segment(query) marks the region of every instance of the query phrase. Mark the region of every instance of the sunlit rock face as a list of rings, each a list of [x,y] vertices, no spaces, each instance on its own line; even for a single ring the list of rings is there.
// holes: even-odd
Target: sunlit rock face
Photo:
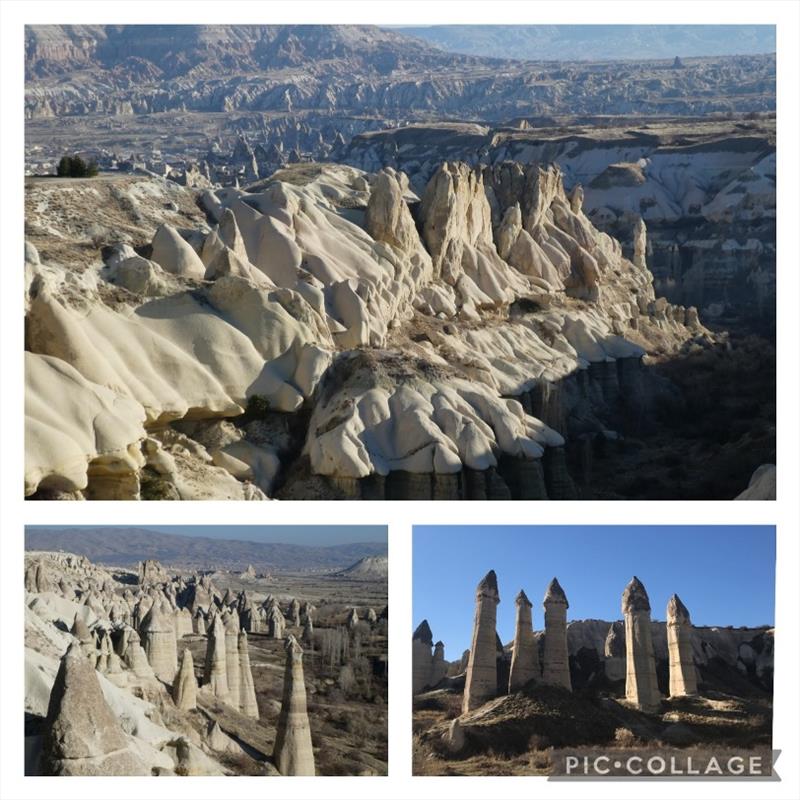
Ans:
[[[514,164],[477,168],[457,162],[442,164],[418,199],[403,174],[389,168],[375,175],[338,165],[303,165],[251,193],[236,188],[199,190],[198,201],[208,218],[187,229],[158,221],[150,205],[138,217],[151,229],[146,282],[136,284],[121,267],[137,257],[123,241],[103,250],[107,262],[44,263],[32,246],[27,254],[27,495],[107,499],[263,499],[269,496],[411,498],[569,498],[577,495],[562,449],[577,420],[605,436],[624,398],[636,405],[645,394],[637,366],[650,349],[669,354],[714,343],[695,312],[654,295],[643,224],[633,262],[624,256],[620,243],[596,228],[584,212],[580,192],[566,193],[558,167]],[[124,179],[118,190],[154,205],[193,190],[152,179]]]

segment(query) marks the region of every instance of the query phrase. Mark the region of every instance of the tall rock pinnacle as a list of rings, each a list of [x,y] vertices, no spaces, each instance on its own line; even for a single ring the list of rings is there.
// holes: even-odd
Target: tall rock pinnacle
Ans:
[[[673,594],[668,603],[666,612],[667,620],[667,634],[669,669],[669,693],[671,697],[676,697],[697,694],[697,672],[694,661],[692,642],[692,625],[689,613],[677,594]]]
[[[561,686],[571,691],[572,686],[570,677],[566,627],[566,613],[569,606],[566,596],[557,579],[553,578],[547,589],[543,602],[545,622],[545,634],[542,681],[549,685]]]
[[[215,614],[213,622],[209,627],[204,673],[204,686],[215,696],[226,703],[229,698],[229,692],[227,679],[226,644],[225,628],[220,614]]]
[[[185,710],[191,710],[196,708],[197,683],[194,672],[193,660],[191,650],[185,649],[182,656],[181,665],[179,672],[173,683],[172,692],[173,701],[178,709]]]
[[[540,679],[538,649],[533,635],[532,622],[532,605],[522,589],[516,597],[516,618],[514,646],[511,664],[508,689],[510,693],[516,691],[533,679]]]
[[[423,620],[414,632],[412,639],[412,691],[415,696],[429,685],[432,668],[432,654],[433,636],[427,620]]]
[[[226,667],[226,675],[229,697],[229,704],[239,709],[240,693],[240,669],[238,643],[239,623],[239,617],[238,612],[234,611],[224,619],[225,637]]]
[[[238,656],[240,676],[239,685],[239,707],[242,713],[258,720],[259,714],[249,657],[248,639],[246,633],[243,629],[238,635]]]
[[[500,601],[495,571],[491,570],[478,585],[476,591],[476,601],[472,641],[467,668],[462,713],[467,713],[497,695],[496,608]]]
[[[177,650],[174,624],[169,614],[165,613],[162,603],[156,600],[141,622],[140,633],[146,655],[156,677],[163,681],[171,684],[177,672]]]
[[[644,586],[635,575],[624,590],[622,601],[622,612],[624,616],[626,641],[626,699],[647,713],[659,710],[661,699],[657,684],[652,637],[649,599]]]
[[[286,662],[283,697],[277,728],[273,759],[280,774],[286,776],[315,776],[314,758],[307,709],[307,703],[303,667],[303,651],[293,635],[289,635],[286,640]]]

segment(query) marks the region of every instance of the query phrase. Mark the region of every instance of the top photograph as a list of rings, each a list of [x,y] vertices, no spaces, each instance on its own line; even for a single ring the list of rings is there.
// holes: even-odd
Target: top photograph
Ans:
[[[776,474],[776,37],[773,25],[454,25],[399,27],[336,25],[45,25],[25,28],[25,497],[36,500],[775,500]]]

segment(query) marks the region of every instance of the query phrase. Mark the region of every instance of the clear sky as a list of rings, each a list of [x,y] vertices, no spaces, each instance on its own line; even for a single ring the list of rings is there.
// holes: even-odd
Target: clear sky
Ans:
[[[263,526],[241,525],[222,526],[218,525],[149,525],[129,526],[120,527],[136,527],[161,533],[175,535],[246,541],[324,546],[362,542],[387,542],[387,526],[361,525],[281,525]],[[111,526],[27,526],[31,529],[44,528],[56,530],[60,527],[64,529],[96,529]]]
[[[413,541],[413,627],[427,618],[435,640],[445,642],[447,659],[454,659],[470,646],[475,587],[490,568],[496,571],[501,601],[498,607],[498,632],[505,643],[513,638],[516,594],[523,588],[533,604],[533,628],[543,628],[542,599],[550,579],[557,577],[569,600],[568,619],[621,619],[621,595],[632,575],[638,576],[648,590],[653,618],[663,620],[669,596],[676,592],[688,608],[695,625],[744,626],[773,625],[774,610],[775,534],[772,526],[415,526]]]

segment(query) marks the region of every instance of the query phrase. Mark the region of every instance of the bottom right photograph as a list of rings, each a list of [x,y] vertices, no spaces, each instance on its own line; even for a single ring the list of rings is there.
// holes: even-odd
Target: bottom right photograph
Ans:
[[[769,777],[772,773],[772,743],[775,581],[775,528],[771,526],[605,526],[415,526],[413,536],[413,772],[427,776],[536,775],[563,778],[676,777]]]

